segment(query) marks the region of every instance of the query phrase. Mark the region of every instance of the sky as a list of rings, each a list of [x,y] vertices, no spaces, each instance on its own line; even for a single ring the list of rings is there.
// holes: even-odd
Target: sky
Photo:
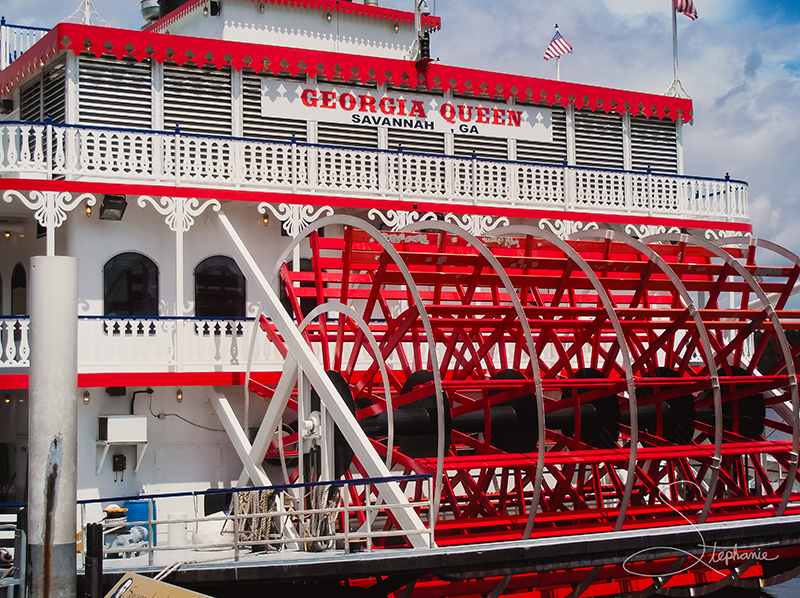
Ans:
[[[695,22],[678,14],[679,74],[683,86],[694,102],[694,123],[684,128],[685,174],[712,177],[730,177],[749,182],[749,208],[755,236],[770,239],[800,254],[800,8],[800,0],[694,0],[699,17]],[[443,29],[432,36],[430,53],[446,64],[545,78],[555,78],[555,62],[541,59],[556,25],[575,51],[561,60],[561,80],[652,93],[663,93],[670,85],[673,75],[670,0],[428,0],[429,8],[442,19]],[[50,27],[69,16],[81,4],[80,0],[1,0],[0,12],[10,23]],[[139,0],[94,0],[94,8],[113,26],[140,29]],[[380,0],[381,6],[413,11],[413,0]]]

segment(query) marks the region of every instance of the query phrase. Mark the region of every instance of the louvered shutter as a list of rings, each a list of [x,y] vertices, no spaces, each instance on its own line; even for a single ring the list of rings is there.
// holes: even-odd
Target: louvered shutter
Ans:
[[[231,94],[230,66],[219,71],[214,65],[204,65],[201,69],[190,63],[182,67],[172,64],[164,64],[164,108],[165,128],[170,129],[179,124],[182,132],[228,136],[232,135]]]
[[[317,126],[317,137],[318,143],[339,146],[365,148],[376,149],[378,145],[377,127],[370,126],[352,125],[322,122],[319,122]]]
[[[139,62],[129,57],[119,60],[112,56],[104,56],[100,58],[81,56],[79,67],[79,123],[90,125],[150,129],[152,124],[151,113],[152,102],[151,87],[151,69],[149,61]]]
[[[677,133],[676,124],[670,120],[663,120],[653,117],[648,118],[641,116],[631,118],[631,153],[633,170],[646,171],[649,166],[654,172],[674,174],[678,173],[677,140]]]
[[[485,159],[493,159],[508,160],[508,148],[507,139],[503,138],[499,138],[465,135],[454,135],[454,154],[457,156],[472,157],[474,151],[475,157]]]
[[[20,119],[25,121],[43,122],[48,115],[54,123],[65,123],[65,63],[63,59],[48,66],[40,76],[21,90],[20,95]]]
[[[620,114],[606,114],[602,112],[592,112],[588,110],[576,111],[575,118],[576,161],[577,166],[606,168],[613,169],[622,169],[624,165],[622,122]]]
[[[398,150],[398,144],[402,146],[403,151],[436,154],[444,154],[444,134],[431,131],[425,131],[388,128],[388,150]]]
[[[41,80],[37,80],[23,87],[20,93],[20,120],[25,121],[42,121],[41,108]]]
[[[65,122],[65,104],[66,98],[65,75],[65,61],[60,61],[50,66],[43,74],[42,83],[43,87],[42,102],[42,117],[50,117],[53,122],[61,123]]]

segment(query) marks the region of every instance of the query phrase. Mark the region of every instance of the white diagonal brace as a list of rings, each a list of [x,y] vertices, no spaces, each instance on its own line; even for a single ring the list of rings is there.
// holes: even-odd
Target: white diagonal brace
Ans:
[[[237,418],[224,394],[220,389],[207,387],[207,395],[214,408],[250,479],[258,486],[268,486],[273,485],[260,465],[255,463],[250,454],[252,448]]]
[[[268,486],[272,485],[269,478],[260,465],[260,459],[257,463],[251,456],[252,450],[243,429],[224,394],[219,388],[207,388],[207,394],[240,459],[245,467],[246,477],[253,480],[255,486]],[[290,517],[280,517],[283,521],[283,532],[290,538],[296,538],[297,534],[291,523]],[[283,503],[279,499],[277,508],[279,512],[284,512]]]
[[[259,267],[224,213],[218,213],[217,228],[237,263],[261,301],[264,311],[280,332],[289,351],[311,383],[369,477],[379,478],[390,477],[390,473],[330,380],[296,326],[287,313]],[[392,509],[394,517],[401,529],[410,532],[407,539],[415,547],[430,547],[429,536],[424,525],[397,484],[388,482],[376,485],[385,503],[404,505]]]
[[[297,379],[297,364],[291,355],[287,355],[284,365],[282,374],[266,412],[249,454],[251,460],[262,460],[276,431],[280,420],[285,410]],[[246,468],[238,479],[237,486],[244,486],[250,477]]]

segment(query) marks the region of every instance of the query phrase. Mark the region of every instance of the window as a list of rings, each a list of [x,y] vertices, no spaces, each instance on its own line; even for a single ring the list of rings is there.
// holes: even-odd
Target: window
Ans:
[[[103,273],[104,283],[104,315],[133,316],[158,316],[159,286],[159,273],[158,268],[152,260],[142,254],[131,252],[120,254],[112,258],[105,264]]]
[[[224,317],[237,318],[246,316],[246,286],[245,277],[233,259],[225,256],[212,256],[199,263],[195,270],[195,316],[200,317]]]
[[[11,315],[27,315],[27,280],[25,268],[20,262],[14,268],[11,279]]]

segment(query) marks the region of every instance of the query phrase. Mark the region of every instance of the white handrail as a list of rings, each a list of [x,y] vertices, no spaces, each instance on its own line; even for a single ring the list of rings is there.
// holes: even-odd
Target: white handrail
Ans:
[[[510,206],[609,214],[657,215],[678,218],[747,221],[747,183],[735,180],[686,177],[678,175],[567,166],[283,142],[169,132],[18,122],[0,124],[0,176],[36,178],[46,177],[109,182],[158,183],[164,185],[237,189],[359,197],[370,199],[420,200],[486,207]]]
[[[7,68],[14,60],[18,58],[26,51],[42,38],[48,31],[46,28],[28,27],[7,24],[4,18],[0,18],[0,70]]]

